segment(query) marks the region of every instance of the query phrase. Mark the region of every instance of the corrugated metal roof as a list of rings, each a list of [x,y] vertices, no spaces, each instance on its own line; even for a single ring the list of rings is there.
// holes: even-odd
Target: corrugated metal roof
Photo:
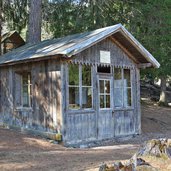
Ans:
[[[91,46],[100,41],[110,36],[115,34],[116,32],[120,32],[130,39],[130,44],[133,44],[137,46],[136,49],[143,55],[146,60],[150,62],[153,66],[158,68],[160,65],[150,53],[132,36],[121,24],[117,24],[117,25],[107,27],[95,30],[94,31],[77,34],[72,35],[61,38],[56,39],[46,40],[36,44],[27,44],[4,55],[0,57],[0,65],[8,64],[12,63],[21,62],[27,60],[38,59],[36,58],[42,59],[45,57],[57,55],[63,55],[66,57],[71,57],[71,56],[76,54]]]

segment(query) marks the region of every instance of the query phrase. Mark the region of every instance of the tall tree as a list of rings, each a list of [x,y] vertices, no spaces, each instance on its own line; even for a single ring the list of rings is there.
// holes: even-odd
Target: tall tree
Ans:
[[[31,0],[30,9],[29,17],[28,34],[28,42],[31,43],[36,43],[40,41],[41,41],[41,31],[42,15],[42,0]]]
[[[20,34],[22,30],[24,28],[26,28],[28,21],[28,4],[29,0],[4,0],[3,3],[4,9],[6,9],[2,12],[4,12],[4,19],[7,24],[9,30],[17,30]]]
[[[49,4],[49,9],[51,10],[47,10],[45,11],[49,11],[48,18],[47,16],[47,21],[49,21],[51,30],[54,34],[55,37],[59,37],[70,34],[77,33],[85,31],[89,31],[95,29],[111,25],[113,25],[120,22],[126,25],[129,25],[130,20],[132,16],[131,9],[132,11],[132,2],[126,0],[122,1],[118,0],[112,1],[114,0],[78,0],[80,1],[72,0],[51,0]]]
[[[136,35],[141,42],[150,50],[160,63],[161,65],[162,66],[158,69],[154,70],[150,70],[150,74],[151,73],[153,77],[157,77],[161,79],[161,88],[160,103],[165,105],[167,104],[166,93],[165,95],[166,89],[166,81],[169,75],[171,75],[170,70],[171,72],[171,57],[170,59],[171,53],[171,19],[170,21],[171,15],[171,1],[169,0],[143,0],[145,1],[139,0],[136,4],[137,9],[137,13],[134,21],[132,21],[132,25],[134,25],[133,31],[134,30]]]
[[[0,56],[2,53],[1,45],[1,41],[2,29],[2,0],[0,0]]]

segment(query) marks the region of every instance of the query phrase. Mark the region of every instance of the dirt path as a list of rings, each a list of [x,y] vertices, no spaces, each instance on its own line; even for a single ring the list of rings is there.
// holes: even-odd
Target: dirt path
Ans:
[[[115,160],[125,160],[130,158],[135,152],[141,143],[147,139],[165,137],[171,138],[171,109],[167,108],[163,108],[149,105],[145,105],[142,109],[142,121],[143,134],[127,141],[118,143],[110,141],[111,142],[104,142],[105,146],[101,147],[94,148],[88,149],[82,149],[66,148],[60,145],[53,144],[44,139],[37,137],[29,135],[22,134],[15,131],[0,128],[0,171],[13,170],[27,170],[31,171],[35,170],[52,171],[70,171],[93,170],[97,167],[103,162],[111,163]]]

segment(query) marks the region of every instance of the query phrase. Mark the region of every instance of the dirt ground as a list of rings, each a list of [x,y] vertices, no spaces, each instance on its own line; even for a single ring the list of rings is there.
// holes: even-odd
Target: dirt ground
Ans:
[[[0,171],[7,171],[5,170],[13,171],[17,170],[18,171],[35,171],[39,170],[48,171],[88,171],[92,171],[97,170],[98,166],[104,162],[109,164],[117,160],[125,160],[130,158],[136,151],[139,148],[140,144],[146,140],[154,138],[171,138],[171,108],[158,107],[152,104],[142,104],[142,135],[138,136],[126,141],[115,142],[111,141],[103,142],[103,146],[98,147],[94,148],[83,149],[75,148],[67,148],[61,145],[57,144],[52,144],[47,140],[36,136],[23,134],[16,131],[0,128]]]

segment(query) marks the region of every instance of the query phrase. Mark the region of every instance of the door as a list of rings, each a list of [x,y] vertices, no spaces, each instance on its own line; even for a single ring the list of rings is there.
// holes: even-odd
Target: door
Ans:
[[[98,110],[99,108],[98,117],[98,139],[103,139],[112,138],[114,134],[113,124],[113,120],[112,100],[112,77],[110,76],[98,76]]]

